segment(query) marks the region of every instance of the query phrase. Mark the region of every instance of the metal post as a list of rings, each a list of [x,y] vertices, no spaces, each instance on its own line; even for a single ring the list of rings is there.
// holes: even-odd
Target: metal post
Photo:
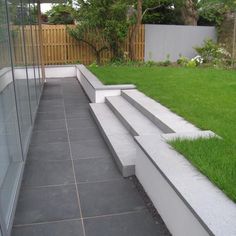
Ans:
[[[39,39],[40,51],[41,65],[42,77],[44,82],[46,82],[45,69],[44,58],[43,43],[42,30],[41,13],[41,8],[40,1],[38,0],[37,3],[38,19],[39,35]]]

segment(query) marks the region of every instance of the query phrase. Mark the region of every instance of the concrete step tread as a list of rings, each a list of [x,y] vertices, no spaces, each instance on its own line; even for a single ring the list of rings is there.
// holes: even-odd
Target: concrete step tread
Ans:
[[[128,177],[129,176],[134,175],[135,168],[134,161],[136,156],[137,148],[139,148],[133,138],[115,115],[105,103],[91,103],[90,106],[91,111],[99,128],[100,128],[102,134],[109,148],[112,153],[117,164],[120,170],[124,177]]]
[[[151,121],[131,104],[125,99],[121,96],[113,96],[111,97],[106,97],[106,102],[108,105],[122,122],[126,128],[130,131],[133,136],[142,135],[147,135],[154,134],[156,135],[164,133]]]
[[[135,89],[127,91],[122,91],[122,96],[134,106],[141,112],[156,124],[162,130],[166,133],[179,132],[195,132],[200,130],[195,126],[185,120],[181,117],[171,111],[167,108],[156,101],[146,96],[146,95],[139,91]]]

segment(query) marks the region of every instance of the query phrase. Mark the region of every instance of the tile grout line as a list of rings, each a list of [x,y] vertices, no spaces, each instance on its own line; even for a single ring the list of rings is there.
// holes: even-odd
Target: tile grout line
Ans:
[[[89,216],[83,218],[83,219],[87,220],[101,218],[117,216],[127,215],[134,214],[138,214],[144,212],[149,212],[147,208],[143,208],[145,209],[133,210],[135,211],[129,211],[117,213],[113,213],[101,215]],[[29,226],[38,225],[48,224],[64,222],[73,221],[81,220],[82,218],[73,218],[71,219],[65,219],[59,220],[45,221],[33,223],[25,224],[19,224],[13,226],[15,227],[25,227]]]
[[[115,178],[101,180],[89,181],[77,181],[76,185],[73,181],[73,183],[59,184],[43,185],[34,186],[32,185],[22,185],[22,189],[36,189],[43,188],[58,187],[69,186],[78,185],[91,184],[102,183],[113,182],[122,180],[123,179],[120,177]],[[71,162],[71,160],[66,160],[69,161]]]
[[[73,173],[75,184],[76,191],[77,195],[78,204],[81,218],[82,229],[83,231],[83,235],[86,236],[84,224],[84,221],[82,213],[80,197],[78,189],[76,177],[75,172],[74,161],[72,157],[71,145],[70,140],[68,127],[66,113],[65,107],[65,103],[64,96],[63,87],[61,87],[63,96],[63,111],[64,109],[65,122],[67,135],[69,146],[70,158],[71,158]]]

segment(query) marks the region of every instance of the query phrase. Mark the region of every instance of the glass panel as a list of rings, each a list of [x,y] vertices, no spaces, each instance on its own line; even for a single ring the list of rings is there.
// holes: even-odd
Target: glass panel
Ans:
[[[26,60],[24,46],[24,42],[23,19],[23,14],[25,14],[21,4],[20,0],[15,0],[10,2],[9,3],[9,16],[11,25],[10,29],[11,33],[12,53],[13,62],[16,93],[16,97],[18,109],[18,113],[20,128],[21,139],[24,152],[24,156],[26,156],[27,149],[29,141],[31,128],[31,114],[29,97],[28,88],[28,71],[26,65]]]
[[[0,0],[0,206],[1,214],[3,218],[5,225],[3,226],[7,227],[8,225],[12,210],[13,203],[15,199],[16,190],[18,185],[19,181],[20,172],[22,167],[22,160],[21,143],[19,134],[17,114],[15,99],[15,89],[13,81],[13,75],[11,69],[11,64],[10,49],[8,35],[7,15],[5,1]]]
[[[34,2],[31,4],[30,5],[30,10],[31,16],[30,14],[32,25],[31,24],[32,34],[33,51],[34,71],[35,69],[36,87],[37,97],[39,100],[40,96],[41,89],[40,76],[39,64],[38,51],[38,42],[37,35],[38,37],[36,24],[37,22],[37,11],[36,4],[34,4]]]
[[[28,71],[28,82],[29,88],[30,102],[32,118],[34,118],[36,112],[37,104],[36,83],[35,63],[34,56],[34,50],[32,31],[31,25],[33,20],[32,17],[31,11],[32,9],[28,1],[29,0],[24,0],[23,2],[23,6],[24,12],[26,12],[27,13],[23,15],[24,20],[23,20],[26,25],[24,26],[25,44],[25,49],[26,59]]]

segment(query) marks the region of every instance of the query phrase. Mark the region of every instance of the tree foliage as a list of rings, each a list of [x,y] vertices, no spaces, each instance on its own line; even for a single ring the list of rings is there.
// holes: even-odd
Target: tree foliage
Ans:
[[[46,14],[48,18],[48,23],[55,24],[72,24],[74,23],[73,12],[75,11],[71,5],[72,4],[54,4],[52,8],[48,11],[47,10]]]
[[[77,5],[79,9],[77,12],[76,17],[78,24],[75,29],[69,30],[70,34],[79,41],[82,41],[88,44],[94,51],[99,63],[99,57],[97,53],[108,48],[111,49],[114,59],[120,58],[123,54],[120,46],[124,41],[127,35],[129,24],[127,20],[127,12],[128,6],[125,0],[105,0],[101,1],[93,0],[77,0]],[[91,34],[88,38],[86,33],[89,29],[93,29],[94,33],[91,32]],[[99,43],[104,43],[98,47]]]
[[[214,25],[219,27],[224,19],[225,14],[228,12],[235,11],[236,9],[236,1],[234,0],[201,0],[199,3],[199,24],[202,25]]]

